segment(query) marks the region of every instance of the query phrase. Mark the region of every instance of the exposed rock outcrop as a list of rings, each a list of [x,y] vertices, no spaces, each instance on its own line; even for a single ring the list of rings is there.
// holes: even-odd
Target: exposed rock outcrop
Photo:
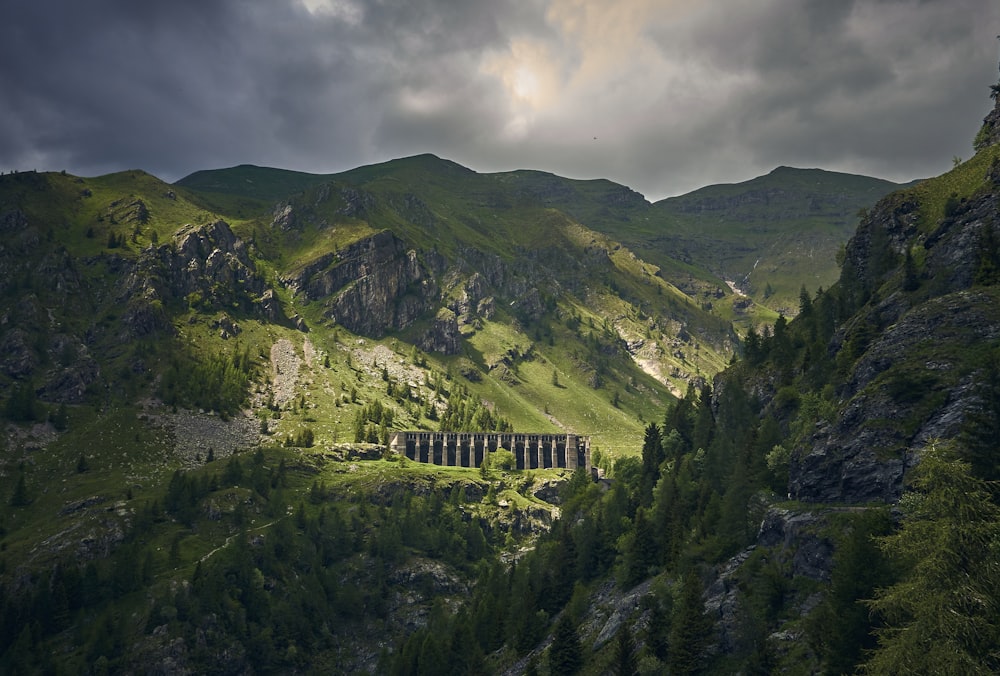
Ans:
[[[424,313],[433,308],[438,296],[438,288],[431,273],[421,262],[415,250],[407,249],[403,241],[387,230],[358,241],[336,252],[324,255],[283,281],[296,292],[302,293],[310,300],[323,300],[327,305],[327,315],[354,332],[377,337],[388,331],[406,328]]]
[[[430,327],[421,337],[418,343],[421,349],[430,352],[437,352],[443,354],[451,355],[460,353],[461,336],[456,314],[447,308],[442,308],[437,314]]]
[[[30,336],[23,330],[18,327],[6,332],[0,340],[0,368],[6,375],[15,378],[22,378],[30,375],[38,364],[38,358],[31,346]]]
[[[171,243],[149,248],[142,252],[137,262],[126,271],[116,295],[126,308],[122,318],[122,340],[129,340],[162,331],[171,332],[172,326],[163,304],[183,302],[196,309],[205,310],[238,308],[242,311],[274,321],[283,317],[276,298],[266,281],[257,271],[244,242],[236,236],[225,221],[219,220],[202,225],[186,225],[176,233]]]
[[[994,287],[973,287],[982,258],[983,242],[998,206],[992,192],[962,204],[922,241],[927,253],[918,283],[928,290],[926,294],[907,294],[897,291],[864,306],[835,336],[832,349],[841,350],[865,331],[875,334],[853,365],[839,395],[844,404],[833,423],[819,425],[807,443],[792,454],[789,488],[792,498],[817,502],[894,502],[901,495],[905,473],[917,462],[920,446],[936,436],[949,439],[957,434],[970,399],[969,365],[953,359],[938,359],[936,346],[949,345],[947,354],[964,354],[1000,338],[1000,319],[994,311],[1000,295]],[[862,224],[848,245],[843,285],[854,298],[870,296],[898,271],[905,251],[918,240],[916,202],[904,194],[889,196]],[[912,363],[907,371],[899,368],[907,359]]]
[[[976,138],[974,143],[976,150],[1000,143],[1000,82],[991,86],[991,94],[996,102],[994,107],[983,120],[983,124]]]

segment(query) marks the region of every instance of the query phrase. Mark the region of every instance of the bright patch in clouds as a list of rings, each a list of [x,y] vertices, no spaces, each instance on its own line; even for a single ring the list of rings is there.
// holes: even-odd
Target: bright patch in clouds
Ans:
[[[353,25],[359,25],[363,17],[364,13],[362,9],[356,5],[346,0],[299,0],[301,3],[311,14],[316,15],[333,17]]]

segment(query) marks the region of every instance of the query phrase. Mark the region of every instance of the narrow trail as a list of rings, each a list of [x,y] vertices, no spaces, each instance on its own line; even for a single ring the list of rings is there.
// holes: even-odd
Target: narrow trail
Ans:
[[[199,559],[199,563],[202,563],[221,550],[230,545],[233,540],[244,532],[248,533],[265,529],[277,523],[280,519],[276,519],[263,525],[237,533],[226,538],[225,542],[223,544],[207,553]]]

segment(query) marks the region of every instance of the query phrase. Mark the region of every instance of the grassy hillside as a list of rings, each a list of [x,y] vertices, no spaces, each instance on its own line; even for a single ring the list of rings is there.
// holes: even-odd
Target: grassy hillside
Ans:
[[[432,155],[421,155],[325,176],[251,167],[199,172],[177,183],[190,188],[245,196],[288,195],[319,186],[326,180],[387,196],[412,213],[419,210],[424,218],[435,216],[438,242],[446,248],[456,241],[502,250],[523,238],[535,211],[550,209],[622,243],[655,267],[656,273],[706,309],[743,330],[749,326],[773,323],[779,311],[791,316],[797,312],[801,286],[811,292],[834,283],[838,274],[837,253],[856,225],[860,213],[899,185],[884,180],[820,170],[780,167],[769,174],[740,184],[711,186],[652,205],[638,193],[607,180],[574,180],[532,170],[482,175]],[[408,227],[406,216],[385,222],[398,232]],[[514,224],[502,222],[507,214],[515,217]],[[416,241],[425,237],[418,231],[410,231]],[[727,281],[741,292],[733,294]]]
[[[647,247],[674,251],[683,258],[698,261],[756,301],[790,316],[798,312],[798,296],[803,285],[811,295],[820,287],[827,288],[838,279],[837,253],[857,226],[860,215],[882,197],[901,186],[884,180],[821,170],[780,167],[766,175],[738,184],[709,186],[685,195],[660,201],[654,207],[670,223],[660,231],[646,230]]]

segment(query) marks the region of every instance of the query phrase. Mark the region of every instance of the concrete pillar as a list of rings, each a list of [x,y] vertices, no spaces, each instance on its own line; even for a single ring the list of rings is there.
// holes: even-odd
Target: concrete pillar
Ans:
[[[567,442],[567,437],[560,437],[555,440],[555,444],[557,448],[557,452],[564,458],[565,464],[564,466],[568,469],[575,470],[578,465],[576,449],[571,447]]]
[[[474,459],[474,466],[477,467],[481,466],[485,453],[485,439],[484,435],[476,434],[473,441]]]

